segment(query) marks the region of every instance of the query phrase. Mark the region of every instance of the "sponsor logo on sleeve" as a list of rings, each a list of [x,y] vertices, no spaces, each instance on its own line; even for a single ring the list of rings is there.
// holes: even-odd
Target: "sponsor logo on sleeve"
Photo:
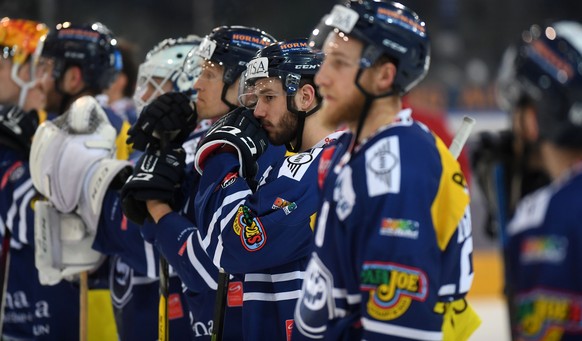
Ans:
[[[242,282],[238,281],[234,281],[236,282],[229,282],[228,286],[227,301],[227,306],[230,307],[241,307],[243,304],[243,287]]]
[[[244,206],[239,206],[233,225],[233,229],[236,234],[239,235],[243,246],[246,250],[252,252],[260,250],[265,245],[267,237],[266,232],[259,218],[253,215],[248,207]]]
[[[413,300],[423,302],[427,298],[428,292],[428,282],[426,274],[420,269],[399,264],[384,262],[364,262],[361,273],[361,283],[360,290],[369,292],[369,298],[366,307],[370,316],[379,320],[386,321],[395,319],[403,315],[410,307]]]
[[[294,202],[290,202],[286,200],[279,197],[278,196],[272,206],[273,209],[282,209],[286,215],[290,214],[291,212],[297,208],[297,204]]]
[[[565,259],[568,246],[568,241],[566,237],[551,235],[547,236],[542,236],[528,237],[522,242],[520,252],[520,261],[525,264],[534,263],[560,263]]]
[[[404,238],[417,239],[419,234],[419,222],[412,220],[401,219],[383,218],[381,222],[380,231],[380,235],[385,236],[403,237]]]

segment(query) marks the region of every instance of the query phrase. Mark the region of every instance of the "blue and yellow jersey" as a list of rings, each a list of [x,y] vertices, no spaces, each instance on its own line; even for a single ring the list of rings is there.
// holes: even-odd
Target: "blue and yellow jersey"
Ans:
[[[296,311],[293,339],[336,339],[397,340],[408,338],[428,340],[443,340],[443,315],[433,311],[438,303],[448,303],[463,298],[471,286],[473,276],[471,227],[469,209],[469,194],[460,166],[441,141],[425,127],[410,118],[410,110],[403,110],[398,115],[398,119],[358,146],[353,153],[348,153],[352,135],[344,135],[332,149],[328,149],[320,162],[320,180],[323,196],[315,231],[315,248],[311,256]]]

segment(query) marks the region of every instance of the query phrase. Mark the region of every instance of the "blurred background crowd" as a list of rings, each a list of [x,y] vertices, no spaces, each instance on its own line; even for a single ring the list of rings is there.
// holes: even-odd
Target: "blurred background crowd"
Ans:
[[[403,0],[402,3],[414,9],[427,23],[432,39],[432,65],[427,77],[410,97],[413,104],[437,111],[460,112],[497,110],[494,95],[493,84],[502,53],[507,45],[517,40],[523,30],[534,23],[541,24],[549,20],[582,19],[582,2],[569,0],[439,0],[435,1]],[[122,1],[106,0],[1,0],[0,7],[1,16],[20,17],[42,21],[51,26],[65,20],[76,22],[103,21],[117,36],[134,43],[139,63],[151,46],[165,38],[195,33],[203,34],[216,26],[224,24],[238,24],[260,27],[280,38],[307,36],[322,15],[338,0],[261,1],[257,0],[193,0],[126,0]]]

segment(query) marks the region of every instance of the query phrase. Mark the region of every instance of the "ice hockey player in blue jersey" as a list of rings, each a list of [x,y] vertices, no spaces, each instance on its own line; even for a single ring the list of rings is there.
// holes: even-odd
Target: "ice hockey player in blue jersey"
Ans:
[[[204,40],[200,47],[190,52],[184,66],[184,72],[188,78],[194,78],[194,88],[197,93],[195,116],[200,120],[201,135],[208,126],[208,120],[215,121],[236,106],[240,75],[246,68],[246,64],[255,54],[258,49],[275,41],[273,37],[258,29],[240,26],[222,26],[213,30]],[[158,247],[177,271],[188,289],[185,293],[195,323],[194,332],[196,339],[209,339],[213,326],[212,321],[218,270],[201,248],[187,244],[188,237],[193,229],[190,222],[185,230],[181,226],[154,224],[147,221],[142,229],[143,237]],[[169,143],[173,145],[187,134],[187,123],[182,123],[183,118],[192,114],[192,108],[177,109],[176,102],[171,100],[175,94],[169,94],[153,102],[151,108],[144,111],[131,133],[132,139],[142,148],[148,147],[146,153],[155,160],[155,144],[159,145],[159,139],[154,136],[153,132],[160,136],[166,131],[179,134]],[[144,200],[133,200],[137,198],[151,198],[162,199],[174,196],[183,166],[176,164],[169,164],[170,168],[160,163],[164,168],[151,169],[152,179],[147,182],[133,178],[124,187],[124,209],[129,219],[144,221],[148,215]],[[181,191],[187,199],[182,203],[178,199],[175,203],[176,210],[193,222],[195,211],[193,196],[198,186],[199,176],[189,165]],[[240,287],[233,283],[230,291],[234,297],[226,317],[226,328],[224,338],[234,340],[240,338],[241,322],[240,318],[242,298],[242,290],[234,290]],[[269,148],[270,153],[264,154],[259,160],[259,169],[263,170],[276,158],[281,158],[285,149]],[[195,145],[184,146],[188,154],[195,151]],[[139,161],[134,176],[142,171]],[[175,171],[175,182],[168,181]],[[202,67],[200,77],[195,75],[200,67]],[[165,122],[157,119],[160,117],[168,117]],[[203,58],[202,66],[198,62],[197,58]],[[182,151],[176,151],[178,156],[183,155]],[[160,105],[161,100],[170,101]],[[173,153],[175,149],[163,152]],[[166,112],[172,106],[172,112]]]
[[[310,46],[325,53],[325,59],[315,79],[323,97],[321,116],[334,125],[347,124],[351,133],[340,137],[336,146],[325,150],[319,167],[323,198],[315,228],[315,247],[306,271],[301,294],[296,307],[293,340],[311,339],[344,340],[466,340],[479,322],[464,298],[471,286],[473,276],[471,227],[467,186],[459,165],[442,141],[425,126],[411,119],[411,109],[402,109],[401,96],[423,79],[429,67],[430,45],[426,25],[413,11],[399,3],[365,0],[336,5],[312,33]]]
[[[93,245],[94,249],[111,256],[110,273],[110,287],[119,340],[153,340],[157,339],[159,295],[158,264],[159,260],[157,250],[149,243],[144,241],[140,233],[140,227],[122,215],[119,191],[109,191],[104,200],[101,224]],[[163,39],[147,53],[144,63],[139,65],[137,85],[134,100],[139,111],[165,92],[180,92],[193,100],[195,95],[192,85],[184,76],[182,67],[190,50],[199,46],[201,39],[197,36],[192,35],[185,37]],[[191,329],[189,312],[182,290],[181,282],[176,273],[170,273],[168,302],[169,340],[187,340]],[[132,161],[136,161],[142,153],[136,151],[132,157]],[[192,132],[191,139],[198,133]]]
[[[505,98],[510,104],[526,103],[524,121],[539,142],[543,166],[553,180],[550,184],[523,198],[508,226],[508,242],[505,251],[507,255],[507,287],[511,289],[510,302],[513,311],[512,334],[516,340],[580,340],[582,336],[581,312],[582,284],[578,270],[582,254],[580,247],[582,220],[582,110],[582,24],[571,21],[561,21],[545,26],[534,25],[522,34],[520,42],[514,46],[513,58],[506,60],[511,92],[507,92]]]

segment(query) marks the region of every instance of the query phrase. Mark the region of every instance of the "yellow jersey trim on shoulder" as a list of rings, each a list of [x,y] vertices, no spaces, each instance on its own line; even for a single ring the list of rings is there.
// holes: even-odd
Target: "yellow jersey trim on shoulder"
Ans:
[[[431,214],[439,248],[444,250],[455,231],[465,212],[465,210],[470,200],[465,179],[459,164],[455,158],[450,153],[447,148],[439,137],[433,134],[436,146],[440,155],[442,170],[438,191],[431,207]]]

